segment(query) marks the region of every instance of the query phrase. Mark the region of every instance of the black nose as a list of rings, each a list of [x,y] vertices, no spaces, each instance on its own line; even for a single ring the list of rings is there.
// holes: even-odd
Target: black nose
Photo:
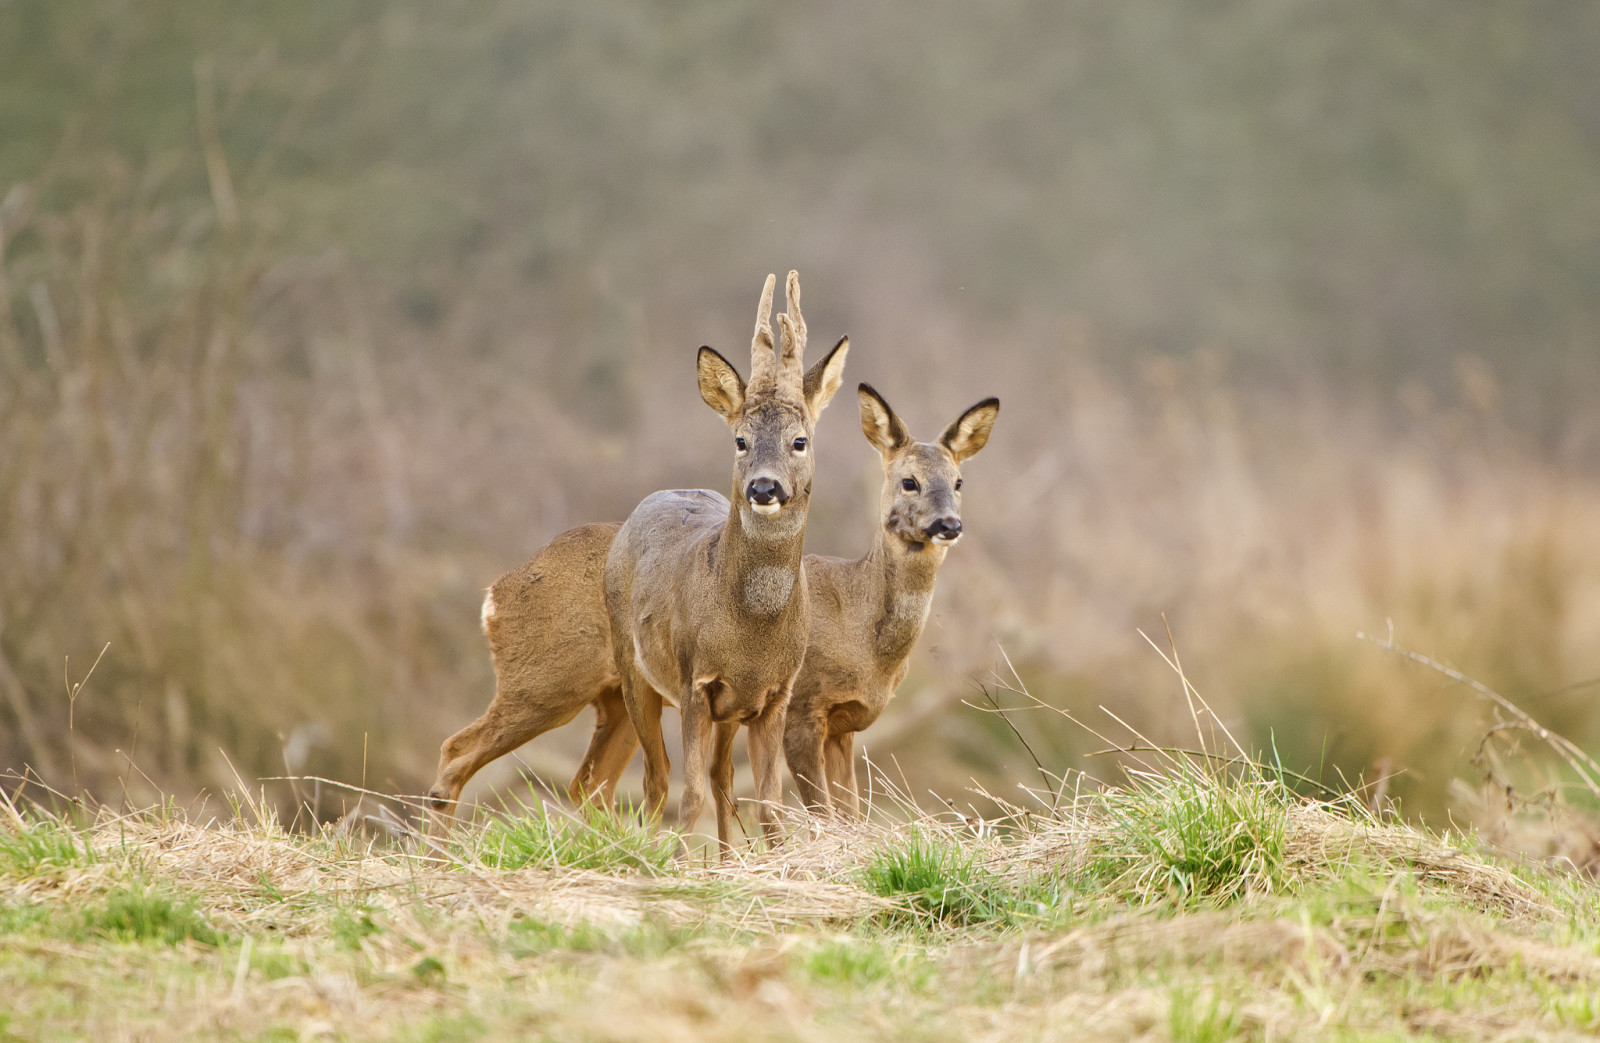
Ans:
[[[781,483],[771,478],[762,477],[752,480],[747,487],[747,498],[751,503],[760,505],[779,504],[785,503],[788,497]]]
[[[958,517],[948,516],[937,519],[925,529],[925,534],[929,539],[936,540],[953,541],[962,533],[962,523]]]

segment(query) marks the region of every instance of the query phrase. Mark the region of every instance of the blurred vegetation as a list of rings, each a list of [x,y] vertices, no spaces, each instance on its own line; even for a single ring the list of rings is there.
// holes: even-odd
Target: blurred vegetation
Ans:
[[[1567,4],[1043,3],[761,9],[417,0],[327,5],[0,1],[0,763],[106,794],[195,789],[291,771],[416,791],[430,778],[436,744],[486,702],[492,687],[475,617],[480,588],[570,524],[619,517],[655,487],[723,484],[725,448],[688,375],[695,344],[740,347],[761,275],[799,267],[818,340],[852,333],[851,375],[883,388],[921,437],[990,392],[1007,402],[995,443],[969,466],[968,526],[902,700],[866,740],[873,752],[920,745],[918,782],[1018,776],[1010,733],[958,705],[1004,644],[1034,692],[1090,714],[1101,703],[1162,738],[1180,695],[1133,629],[1159,634],[1163,611],[1207,696],[1300,769],[1409,769],[1394,790],[1418,813],[1439,814],[1485,723],[1481,708],[1352,640],[1393,618],[1401,637],[1474,673],[1593,746],[1592,688],[1560,689],[1599,674],[1600,376],[1600,165],[1600,8]],[[843,402],[822,426],[824,460],[808,547],[833,554],[862,551],[878,476]],[[1029,738],[1062,758],[1092,752],[1094,738],[1050,724]],[[112,647],[70,714],[66,694],[108,640]]]

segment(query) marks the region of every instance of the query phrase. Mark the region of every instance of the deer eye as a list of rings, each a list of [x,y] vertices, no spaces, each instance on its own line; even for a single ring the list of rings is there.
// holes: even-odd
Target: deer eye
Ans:
[[[737,451],[740,453],[746,452],[748,448],[746,440],[742,437],[736,437],[735,442]]]
[[[918,482],[914,478],[909,477],[902,479],[901,485],[904,490],[910,492],[916,492],[919,488]]]
[[[962,487],[962,479],[958,478],[954,484],[954,490],[959,491]]]
[[[797,437],[793,443],[793,451],[797,454],[802,454],[806,451],[808,443],[808,439],[804,437]]]

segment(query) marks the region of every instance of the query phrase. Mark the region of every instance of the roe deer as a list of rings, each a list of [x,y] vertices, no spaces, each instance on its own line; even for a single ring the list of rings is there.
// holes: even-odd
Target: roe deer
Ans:
[[[561,533],[524,565],[501,576],[488,591],[483,605],[482,624],[490,646],[496,677],[495,697],[483,715],[442,743],[437,779],[429,790],[430,826],[435,835],[443,835],[452,823],[463,786],[485,765],[543,733],[571,721],[587,704],[596,707],[597,725],[582,770],[568,789],[573,802],[581,802],[599,791],[607,804],[637,742],[622,699],[620,678],[613,664],[603,576],[606,557],[620,523],[595,523]]]
[[[999,400],[991,397],[971,407],[945,429],[936,443],[916,442],[883,397],[864,382],[858,392],[863,433],[881,455],[884,472],[880,519],[871,551],[856,561],[807,554],[805,568],[812,610],[807,654],[788,707],[784,738],[786,757],[802,800],[812,810],[858,815],[859,803],[853,752],[853,734],[873,724],[906,674],[908,658],[927,618],[938,568],[963,531],[959,514],[962,464],[985,446],[999,411]]]
[[[701,347],[697,361],[699,387],[703,400],[726,420],[734,437],[733,501],[707,490],[659,491],[644,499],[616,534],[605,567],[605,596],[623,699],[645,757],[645,813],[658,816],[666,798],[670,766],[660,726],[663,700],[680,710],[684,755],[680,829],[691,830],[703,806],[709,747],[715,742],[713,789],[722,851],[731,846],[733,813],[731,747],[741,723],[748,727],[750,757],[764,834],[773,841],[778,829],[773,807],[781,798],[780,755],[784,712],[806,648],[811,612],[802,562],[803,539],[814,469],[813,434],[816,421],[842,381],[848,337],[807,373],[801,366],[806,335],[797,273],[790,271],[786,284],[787,314],[780,315],[781,351],[774,349],[770,320],[775,279],[769,275],[763,288],[751,350],[751,377],[747,386],[732,365],[709,347]]]
[[[853,733],[874,722],[904,676],[906,659],[922,628],[937,568],[959,534],[959,466],[985,446],[998,411],[998,400],[988,398],[963,414],[934,444],[912,442],[896,413],[865,383],[858,392],[863,432],[883,456],[884,476],[880,516],[872,551],[856,562],[808,554],[803,558],[812,609],[807,652],[795,685],[783,738],[801,799],[813,810],[858,811],[852,750]],[[463,786],[481,767],[539,734],[572,720],[586,705],[595,705],[597,721],[588,751],[567,792],[576,804],[598,795],[607,805],[638,741],[621,699],[604,600],[603,564],[619,523],[585,525],[556,537],[529,562],[497,579],[485,600],[483,616],[497,675],[496,699],[481,718],[446,741],[441,752],[439,777],[429,794],[446,827]]]

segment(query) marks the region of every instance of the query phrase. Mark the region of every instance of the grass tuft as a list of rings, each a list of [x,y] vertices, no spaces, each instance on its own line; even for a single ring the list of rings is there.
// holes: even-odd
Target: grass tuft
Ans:
[[[112,941],[156,942],[173,946],[190,939],[205,945],[216,946],[227,937],[210,925],[191,900],[180,898],[135,881],[107,893],[103,905],[85,910],[82,924],[89,935]]]
[[[27,814],[0,828],[0,875],[23,877],[37,876],[42,873],[90,865],[97,859],[87,835],[81,835],[62,819],[40,812]]]
[[[1100,793],[1097,802],[1111,823],[1101,837],[1102,846],[1091,861],[1093,875],[1126,900],[1144,903],[1173,899],[1180,903],[1200,899],[1226,904],[1250,895],[1280,893],[1286,885],[1285,858],[1290,805],[1299,798],[1252,763],[1236,773],[1179,759],[1171,771],[1131,770],[1129,786]]]
[[[610,873],[635,871],[656,874],[665,870],[681,846],[676,834],[637,823],[628,813],[615,814],[592,804],[573,812],[553,811],[541,801],[530,807],[523,803],[521,816],[495,819],[476,837],[468,841],[469,851],[484,866],[505,871],[530,867],[584,869]]]
[[[862,885],[873,895],[900,900],[900,909],[890,917],[961,926],[988,924],[1007,926],[1044,918],[1062,906],[1064,895],[1060,882],[1041,877],[1029,877],[1019,883],[987,867],[976,854],[963,847],[959,838],[922,826],[875,851],[861,870]]]

